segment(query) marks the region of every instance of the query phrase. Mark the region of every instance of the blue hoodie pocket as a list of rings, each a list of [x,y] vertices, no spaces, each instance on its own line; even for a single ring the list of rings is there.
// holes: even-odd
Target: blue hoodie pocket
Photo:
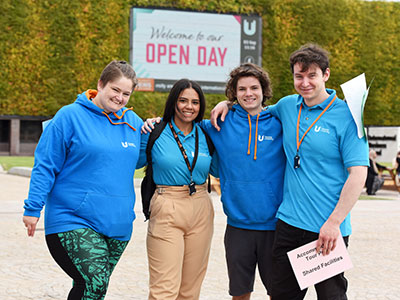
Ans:
[[[107,195],[92,193],[87,193],[79,206],[74,212],[77,216],[85,220],[89,226],[99,233],[103,234],[108,237],[127,240],[130,236],[132,231],[132,223],[134,219],[134,197],[123,196]]]
[[[227,181],[224,186],[222,192],[222,199],[224,210],[229,219],[236,223],[247,224],[245,225],[256,224],[264,224],[273,223],[276,221],[275,216],[281,201],[278,200],[274,193],[270,182],[264,182]]]

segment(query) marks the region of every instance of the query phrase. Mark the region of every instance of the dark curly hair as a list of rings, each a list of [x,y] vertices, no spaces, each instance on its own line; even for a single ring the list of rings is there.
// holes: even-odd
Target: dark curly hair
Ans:
[[[257,78],[260,83],[263,92],[263,96],[262,105],[264,106],[266,101],[272,97],[272,91],[271,82],[268,73],[263,69],[259,66],[251,63],[246,63],[241,65],[230,72],[229,79],[226,86],[225,93],[229,101],[233,103],[237,101],[236,94],[237,84],[239,79],[243,77],[253,77]]]

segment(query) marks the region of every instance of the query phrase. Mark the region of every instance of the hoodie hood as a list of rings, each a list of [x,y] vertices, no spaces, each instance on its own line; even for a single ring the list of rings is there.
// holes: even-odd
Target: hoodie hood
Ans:
[[[123,122],[117,122],[124,118],[125,113],[133,109],[131,108],[123,108],[116,112],[110,113],[108,114],[102,109],[93,103],[92,99],[97,96],[97,90],[94,90],[90,89],[85,92],[78,95],[76,100],[75,103],[81,105],[85,107],[91,111],[96,114],[101,115],[108,119],[109,122],[113,125],[120,125],[124,124],[130,127],[132,130],[136,131],[136,130],[133,126],[126,122],[122,121]]]
[[[252,118],[256,119],[258,115],[259,116],[259,120],[262,120],[267,119],[272,117],[272,115],[268,110],[264,109],[258,114],[254,116],[252,116],[244,109],[238,104],[234,104],[231,110],[237,114],[237,117],[248,119],[248,117],[249,115],[251,119]]]
[[[239,118],[247,119],[249,128],[249,132],[248,145],[247,155],[251,154],[252,129],[253,126],[255,126],[255,130],[254,139],[255,140],[254,144],[253,159],[257,161],[257,148],[258,126],[258,122],[262,120],[265,120],[272,117],[271,113],[266,110],[262,110],[259,114],[252,116],[244,109],[238,104],[234,104],[236,105],[233,105],[232,110],[235,114],[235,118],[236,116]]]

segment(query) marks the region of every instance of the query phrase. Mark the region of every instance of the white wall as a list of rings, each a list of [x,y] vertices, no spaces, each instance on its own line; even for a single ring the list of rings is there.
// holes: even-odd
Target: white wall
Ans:
[[[393,158],[395,157],[397,153],[400,149],[400,127],[384,127],[372,126],[367,128],[368,136],[368,141],[371,149],[375,150],[378,154],[377,162],[392,162]]]

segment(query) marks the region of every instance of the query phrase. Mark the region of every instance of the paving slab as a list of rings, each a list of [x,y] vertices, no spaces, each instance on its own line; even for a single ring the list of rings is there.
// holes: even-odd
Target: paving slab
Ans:
[[[37,232],[33,238],[27,237],[25,228],[22,222],[23,202],[28,192],[29,178],[4,173],[0,174],[0,300],[17,300],[34,299],[38,300],[65,299],[71,286],[71,279],[55,264],[48,251],[44,240],[43,219],[39,222]],[[348,298],[356,300],[375,299],[400,299],[400,196],[394,192],[378,191],[377,195],[368,200],[359,200],[352,212],[353,233],[350,239],[349,251],[354,267],[346,273],[349,280]],[[142,300],[147,299],[148,287],[148,275],[145,242],[147,223],[143,222],[138,187],[139,180],[135,180],[136,192],[138,199],[135,209],[137,216],[134,226],[133,237],[115,270],[112,276],[106,300]],[[223,236],[226,224],[226,218],[223,213],[218,195],[212,192],[212,198],[215,209],[215,230],[213,238],[208,271],[203,285],[200,299],[220,300],[231,299],[227,292],[228,280],[224,255]],[[266,293],[257,275],[253,300],[267,299]],[[311,288],[307,295],[306,300],[316,299],[315,292]]]

